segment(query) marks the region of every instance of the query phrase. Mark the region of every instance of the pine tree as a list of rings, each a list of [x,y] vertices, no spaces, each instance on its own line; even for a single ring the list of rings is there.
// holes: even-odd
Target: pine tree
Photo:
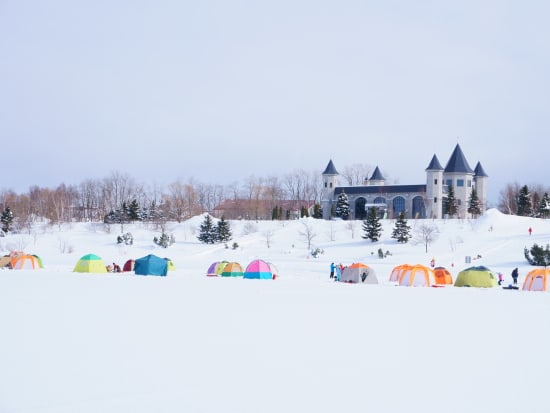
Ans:
[[[9,207],[9,206],[5,208],[0,217],[0,221],[2,225],[2,232],[7,233],[11,230],[11,226],[14,218],[13,213]]]
[[[445,205],[445,209],[444,213],[448,215],[450,217],[454,217],[457,213],[458,210],[457,203],[454,193],[454,189],[452,185],[449,185],[448,188],[447,196],[447,200]]]
[[[522,216],[531,216],[533,212],[532,208],[531,197],[527,185],[524,185],[520,190],[517,201],[517,215]]]
[[[550,198],[549,193],[545,192],[540,202],[537,212],[538,217],[543,218],[548,218],[550,215]]]
[[[474,218],[478,217],[481,213],[481,207],[479,199],[477,195],[477,192],[475,188],[472,188],[469,201],[469,205],[467,210]]]
[[[229,222],[228,223],[225,219],[223,215],[217,225],[217,233],[216,235],[217,241],[222,242],[226,242],[232,239],[232,235]]]
[[[345,220],[349,218],[350,212],[350,207],[348,197],[347,195],[343,190],[338,196],[336,207],[334,214],[337,217],[339,217]]]
[[[315,203],[314,205],[313,212],[313,218],[317,219],[321,219],[323,215],[323,213],[321,205],[319,203]]]
[[[405,218],[405,214],[402,210],[399,215],[392,233],[391,237],[395,239],[401,243],[407,243],[411,236],[410,234],[411,228],[407,223]]]
[[[129,220],[134,221],[141,220],[140,208],[138,203],[136,199],[133,199],[127,209],[127,212]]]
[[[367,218],[363,223],[362,227],[366,235],[363,235],[363,239],[369,239],[373,242],[378,241],[380,238],[382,230],[382,226],[378,215],[376,207],[371,207],[368,212]]]
[[[214,224],[212,219],[209,214],[206,214],[205,218],[203,222],[200,226],[199,235],[197,236],[198,240],[204,243],[214,244],[217,240],[217,228]]]

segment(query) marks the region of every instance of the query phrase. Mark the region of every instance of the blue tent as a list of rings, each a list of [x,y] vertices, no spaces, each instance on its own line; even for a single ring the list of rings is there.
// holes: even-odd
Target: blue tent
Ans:
[[[168,269],[168,261],[163,258],[158,257],[151,254],[144,257],[135,260],[134,267],[134,271],[136,275],[151,275],[166,276]]]

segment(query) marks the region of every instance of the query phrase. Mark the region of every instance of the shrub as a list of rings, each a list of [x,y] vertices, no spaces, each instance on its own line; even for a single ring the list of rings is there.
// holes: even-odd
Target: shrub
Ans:
[[[529,263],[529,264],[537,266],[546,266],[550,265],[550,246],[548,243],[545,248],[534,243],[530,250],[526,246],[524,249],[524,253],[525,257]]]
[[[126,245],[133,245],[133,235],[129,232],[126,233],[121,235],[120,234],[117,238],[117,243],[120,244],[124,243]]]

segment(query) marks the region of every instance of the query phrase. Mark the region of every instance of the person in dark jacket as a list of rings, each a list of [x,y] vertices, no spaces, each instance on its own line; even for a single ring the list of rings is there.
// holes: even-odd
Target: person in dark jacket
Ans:
[[[519,276],[518,270],[517,266],[512,272],[511,277],[512,275],[513,280],[513,284],[516,285],[517,285],[518,276]]]

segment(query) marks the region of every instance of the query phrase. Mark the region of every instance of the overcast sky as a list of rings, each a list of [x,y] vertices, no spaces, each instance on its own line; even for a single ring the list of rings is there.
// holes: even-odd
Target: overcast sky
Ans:
[[[495,201],[506,183],[548,184],[550,72],[550,3],[542,1],[325,1],[321,0],[233,1],[0,0],[0,137],[2,149],[0,188],[24,192],[32,185],[54,187],[61,183],[77,184],[88,178],[104,178],[114,171],[128,173],[140,182],[163,184],[192,177],[204,183],[244,182],[249,176],[280,176],[297,169],[322,172],[331,158],[338,170],[359,163],[377,166],[394,182],[405,184],[425,183],[425,169],[435,153],[444,167],[458,141],[472,169],[479,160],[489,176],[489,199]]]

